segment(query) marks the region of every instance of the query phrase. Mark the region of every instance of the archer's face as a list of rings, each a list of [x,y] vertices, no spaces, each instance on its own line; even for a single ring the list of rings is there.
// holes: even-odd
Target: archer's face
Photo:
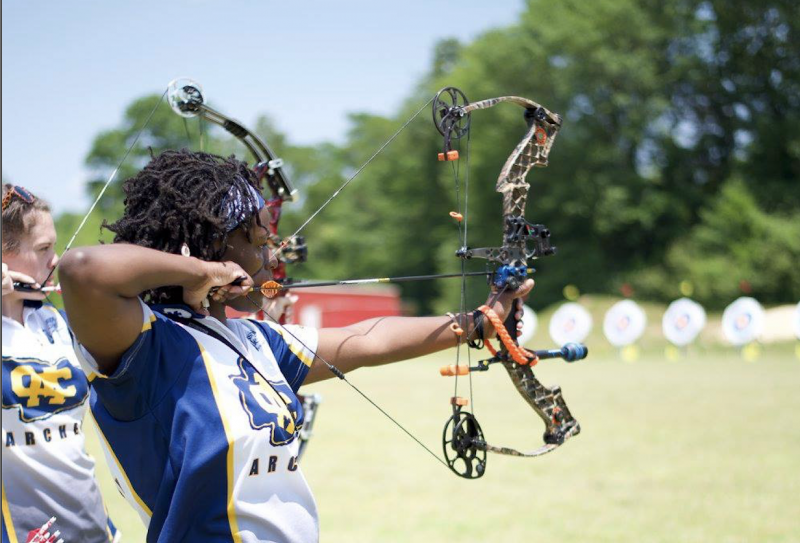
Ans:
[[[19,241],[18,251],[3,253],[3,262],[8,265],[10,270],[20,272],[29,276],[40,283],[45,280],[58,261],[58,257],[55,253],[56,233],[52,217],[49,213],[37,211],[27,218],[31,222],[26,234]],[[44,294],[25,294],[26,299],[44,299]]]
[[[244,227],[240,227],[228,236],[228,246],[223,256],[224,261],[230,260],[240,265],[253,279],[257,287],[272,278],[272,271],[277,265],[277,259],[273,257],[269,247],[270,237],[267,227],[270,217],[268,208],[264,205],[259,213],[261,226],[254,221],[246,231]],[[252,312],[256,309],[253,302],[262,304],[262,295],[256,291],[249,295],[250,301],[245,296],[228,301],[227,305],[239,311]]]

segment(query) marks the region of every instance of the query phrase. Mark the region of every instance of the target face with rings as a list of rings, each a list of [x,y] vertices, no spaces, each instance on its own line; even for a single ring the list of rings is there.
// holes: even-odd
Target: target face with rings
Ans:
[[[763,331],[765,316],[764,309],[758,301],[750,297],[740,297],[732,303],[724,310],[722,320],[722,329],[727,340],[734,346],[741,346],[758,339]]]
[[[603,326],[604,334],[611,344],[618,347],[622,347],[633,344],[643,335],[647,322],[646,315],[639,305],[631,300],[623,300],[613,305],[606,313]]]
[[[592,318],[589,312],[582,306],[573,302],[565,304],[558,308],[551,318],[549,326],[549,333],[554,342],[559,345],[564,345],[568,343],[580,343],[584,341],[591,331],[593,326]]]
[[[662,329],[665,336],[673,345],[680,346],[685,346],[693,342],[704,328],[706,323],[706,313],[701,305],[688,298],[682,298],[672,302],[667,309],[662,318]]]

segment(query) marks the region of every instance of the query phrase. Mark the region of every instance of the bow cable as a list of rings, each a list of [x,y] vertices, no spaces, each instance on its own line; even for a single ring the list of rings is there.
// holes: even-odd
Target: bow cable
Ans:
[[[396,419],[350,381],[340,369],[320,355],[317,350],[311,349],[286,326],[273,317],[259,304],[251,298],[249,294],[245,294],[245,297],[261,312],[274,323],[317,358],[324,363],[329,370],[338,378],[347,384],[357,393],[386,417],[403,432],[446,468],[450,469],[446,462],[438,456],[418,438],[406,428]]]
[[[395,140],[415,118],[433,102],[434,98],[432,98],[427,102],[415,113],[363,164],[316,210],[307,218],[293,234],[285,239],[293,239],[326,207],[342,192],[342,190],[351,183],[390,143]],[[275,257],[279,256],[287,245],[285,241],[280,244],[274,253]]]

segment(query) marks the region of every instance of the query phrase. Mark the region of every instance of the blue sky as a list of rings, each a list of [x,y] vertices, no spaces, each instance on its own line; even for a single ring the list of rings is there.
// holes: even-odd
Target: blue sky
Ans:
[[[249,124],[261,113],[269,115],[293,143],[311,143],[326,140],[341,141],[347,132],[347,113],[359,110],[391,115],[429,67],[435,42],[450,36],[466,42],[488,29],[512,24],[523,8],[523,0],[505,0],[449,2],[441,0],[294,2],[231,0],[139,1],[135,2],[101,1],[4,0],[2,4],[2,167],[4,179],[27,187],[50,201],[54,211],[82,211],[88,207],[83,188],[86,177],[82,164],[94,138],[100,131],[116,127],[125,108],[134,98],[160,91],[174,78],[187,75],[202,84],[207,97],[224,112]]]

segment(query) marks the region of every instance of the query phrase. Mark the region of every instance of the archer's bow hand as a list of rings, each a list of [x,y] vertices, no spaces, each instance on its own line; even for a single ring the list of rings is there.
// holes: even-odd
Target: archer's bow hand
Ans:
[[[528,278],[515,291],[503,290],[498,294],[493,291],[489,296],[485,305],[492,309],[503,322],[509,314],[516,300],[525,300],[534,287],[534,279]],[[491,323],[487,320],[484,325],[483,334],[484,338],[490,338],[496,335],[494,328]]]

